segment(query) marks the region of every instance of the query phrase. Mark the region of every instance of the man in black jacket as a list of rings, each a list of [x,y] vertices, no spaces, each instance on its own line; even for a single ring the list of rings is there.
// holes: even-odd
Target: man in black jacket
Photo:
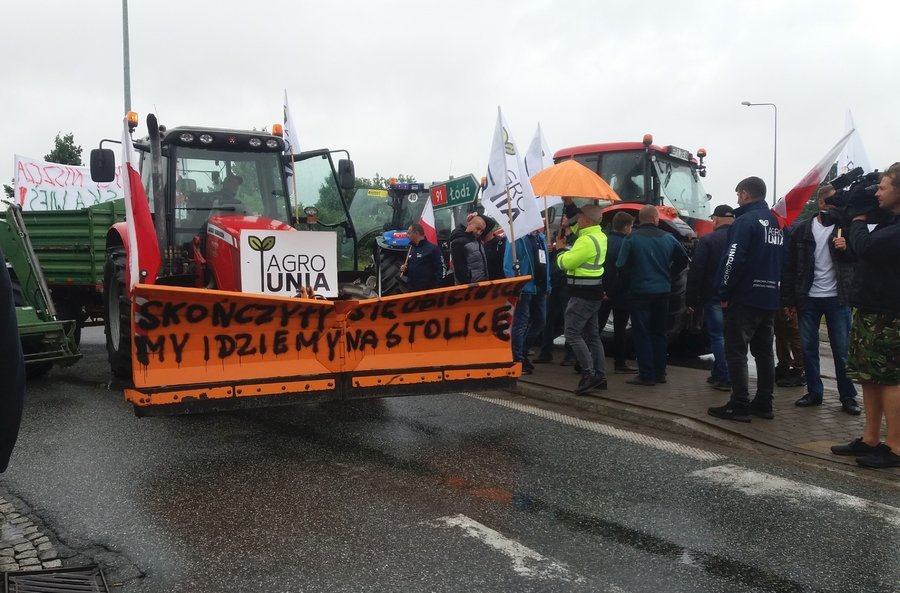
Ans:
[[[857,456],[857,464],[872,468],[900,467],[900,297],[900,181],[900,162],[892,164],[882,175],[876,195],[880,208],[891,216],[889,221],[870,225],[864,212],[854,217],[850,227],[849,247],[857,261],[851,303],[854,307],[848,364],[848,375],[862,384],[865,413],[865,427],[863,436],[848,444],[831,447],[834,454]],[[887,430],[885,441],[880,443],[881,419],[885,419]]]
[[[824,315],[835,366],[839,394],[843,412],[858,416],[861,412],[856,400],[856,388],[846,374],[846,367],[851,319],[849,299],[853,281],[853,269],[847,253],[847,243],[842,227],[826,212],[830,208],[825,202],[826,198],[835,193],[831,186],[826,186],[817,193],[820,212],[817,216],[796,223],[791,229],[782,279],[781,295],[785,316],[798,319],[808,393],[795,402],[800,408],[822,404],[824,390],[820,374],[819,345],[819,328]]]
[[[727,251],[720,265],[719,297],[724,311],[725,354],[732,384],[730,401],[722,406],[709,408],[708,413],[715,417],[743,422],[751,422],[751,414],[766,419],[774,418],[772,406],[774,391],[774,315],[780,304],[779,286],[782,274],[784,234],[777,219],[765,202],[766,184],[758,177],[748,177],[735,186],[739,207],[735,211],[735,222],[729,227]],[[755,398],[750,401],[747,356],[748,346],[756,362],[758,380]]]
[[[0,251],[0,473],[5,472],[17,438],[24,404],[25,384],[25,368],[17,322],[11,282],[2,251]]]
[[[727,247],[728,230],[734,219],[734,209],[727,205],[720,205],[715,208],[711,218],[713,225],[713,232],[701,237],[694,251],[694,256],[689,269],[687,284],[686,303],[691,314],[702,311],[705,325],[714,359],[711,375],[707,380],[714,388],[724,391],[731,391],[731,383],[725,358],[723,326],[723,314],[718,294],[718,272],[720,263]]]
[[[500,227],[496,220],[491,217],[482,214],[481,217],[485,223],[485,228],[481,236],[483,247],[487,261],[487,274],[489,280],[505,278],[504,264],[507,240],[505,236],[497,233],[500,229]]]
[[[466,226],[461,225],[450,234],[450,255],[456,284],[466,284],[488,280],[488,263],[480,238],[485,228],[485,222],[483,218],[476,215],[469,219]]]
[[[441,286],[444,275],[444,267],[443,258],[439,248],[426,238],[424,229],[419,223],[413,223],[409,228],[407,233],[410,240],[410,247],[407,259],[400,269],[401,273],[407,275],[409,288],[413,291],[426,291]]]
[[[625,240],[632,232],[634,224],[634,217],[627,212],[621,211],[615,214],[612,221],[612,231],[607,234],[607,253],[604,265],[603,287],[605,296],[599,312],[599,328],[602,333],[608,321],[611,312],[613,316],[613,351],[616,373],[636,373],[637,369],[627,366],[628,348],[626,337],[629,315],[628,300],[625,291],[624,283],[619,281],[616,263],[618,255]]]

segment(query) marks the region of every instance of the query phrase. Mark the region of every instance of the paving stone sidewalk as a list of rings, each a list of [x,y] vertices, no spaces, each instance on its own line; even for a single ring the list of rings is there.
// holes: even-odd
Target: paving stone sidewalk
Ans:
[[[53,543],[31,519],[5,498],[0,497],[0,572],[10,572],[22,570],[34,570],[58,568],[62,567],[62,561]]]
[[[558,365],[559,353],[554,363],[535,365],[535,373],[519,379],[522,394],[531,396],[547,394],[552,401],[577,405],[586,400],[599,400],[627,405],[631,409],[638,409],[675,415],[760,443],[840,464],[856,466],[854,458],[836,456],[830,453],[830,446],[839,443],[847,443],[863,434],[864,416],[850,416],[842,411],[833,381],[825,381],[824,405],[808,408],[799,408],[793,403],[806,392],[804,388],[775,388],[775,420],[755,419],[748,424],[713,418],[707,414],[707,407],[726,403],[730,394],[712,388],[705,380],[710,371],[669,365],[667,383],[649,387],[629,385],[624,382],[634,375],[608,373],[609,390],[592,392],[589,396],[575,396],[573,392],[580,378],[571,368]],[[884,470],[870,470],[888,477],[893,476],[900,478],[900,468]],[[607,359],[607,369],[613,369],[613,359]],[[755,380],[751,378],[751,395],[755,387]],[[862,406],[861,390],[858,400]]]

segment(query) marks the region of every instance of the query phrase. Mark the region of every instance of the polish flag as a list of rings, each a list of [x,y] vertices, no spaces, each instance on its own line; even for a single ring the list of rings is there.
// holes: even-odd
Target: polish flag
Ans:
[[[130,293],[137,283],[154,284],[161,265],[161,258],[154,225],[150,212],[148,198],[145,192],[140,174],[136,170],[134,165],[132,140],[129,131],[127,117],[123,122],[122,149],[122,173],[127,176],[122,181],[128,233],[128,289]]]
[[[794,222],[817,188],[823,181],[855,130],[851,130],[812,168],[800,182],[783,197],[778,200],[772,211],[779,220],[782,228],[790,226]]]
[[[426,239],[433,244],[437,245],[437,238],[435,226],[435,219],[433,205],[429,195],[419,221],[419,223],[423,228]]]

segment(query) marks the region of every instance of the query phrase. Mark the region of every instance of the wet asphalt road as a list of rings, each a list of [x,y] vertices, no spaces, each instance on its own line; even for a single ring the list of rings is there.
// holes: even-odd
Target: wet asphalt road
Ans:
[[[188,591],[428,591],[793,592],[900,591],[900,485],[862,482],[847,476],[783,464],[773,458],[690,443],[722,457],[695,459],[666,444],[648,446],[463,395],[407,398],[342,405],[299,406],[200,416],[137,419],[117,391],[105,390],[106,373],[101,331],[85,330],[84,361],[30,385],[23,429],[10,469],[0,484],[30,505],[63,542],[82,550],[98,543],[109,551],[101,561],[136,568],[121,589],[127,592]]]

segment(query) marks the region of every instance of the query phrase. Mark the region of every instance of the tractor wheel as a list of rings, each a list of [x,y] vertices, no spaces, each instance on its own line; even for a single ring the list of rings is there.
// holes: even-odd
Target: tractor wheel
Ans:
[[[404,262],[406,257],[406,251],[397,251],[385,249],[379,249],[379,265],[381,277],[381,292],[383,296],[410,292],[410,289],[405,278],[401,277],[400,268]]]
[[[103,297],[106,344],[108,359],[113,376],[122,379],[131,379],[131,306],[126,285],[126,258],[124,247],[110,249],[104,269],[104,286]]]

